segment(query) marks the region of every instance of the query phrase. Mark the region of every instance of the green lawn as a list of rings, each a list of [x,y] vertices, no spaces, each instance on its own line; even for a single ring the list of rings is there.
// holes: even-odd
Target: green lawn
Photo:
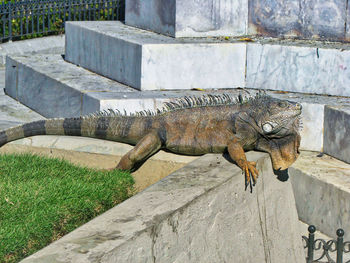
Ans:
[[[0,262],[16,262],[43,247],[67,233],[126,199],[132,195],[134,180],[130,174],[117,171],[108,172],[78,167],[62,160],[45,158],[26,154],[27,155],[0,155]]]

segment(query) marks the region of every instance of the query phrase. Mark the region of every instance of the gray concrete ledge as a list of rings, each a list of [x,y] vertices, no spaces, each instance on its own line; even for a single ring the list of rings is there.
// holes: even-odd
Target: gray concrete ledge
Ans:
[[[110,210],[21,262],[134,262],[230,262],[234,257],[237,262],[301,262],[305,261],[292,189],[290,182],[279,182],[272,173],[270,160],[266,154],[251,152],[247,157],[252,160],[257,160],[261,175],[253,193],[244,190],[244,180],[240,169],[220,156],[210,155],[202,157]]]
[[[325,109],[325,126],[324,135],[325,141],[324,152],[348,163],[350,163],[350,105],[345,106],[337,105],[332,107],[328,105]]]
[[[292,182],[295,197],[296,201],[299,219],[306,223],[315,225],[317,229],[331,237],[336,238],[335,233],[338,228],[343,228],[345,231],[344,241],[350,239],[350,183],[350,165],[340,161],[327,155],[321,157],[317,157],[317,153],[309,152],[302,152],[302,154],[289,170],[290,178]]]
[[[10,42],[0,44],[0,67],[5,66],[6,62],[6,55],[14,55],[18,54],[25,55],[42,53],[47,54],[51,53],[52,54],[64,54],[65,38],[63,34],[58,36],[53,36],[37,38],[26,40]]]

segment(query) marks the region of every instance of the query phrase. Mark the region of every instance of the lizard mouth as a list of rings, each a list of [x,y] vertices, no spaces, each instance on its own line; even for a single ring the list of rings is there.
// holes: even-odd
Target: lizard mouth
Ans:
[[[280,168],[277,170],[273,169],[274,174],[277,176],[277,179],[283,182],[287,181],[289,178],[288,169],[281,170],[281,168]]]

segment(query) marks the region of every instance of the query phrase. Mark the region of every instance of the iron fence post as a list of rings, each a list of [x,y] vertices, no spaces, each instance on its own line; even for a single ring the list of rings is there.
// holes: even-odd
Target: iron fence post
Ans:
[[[336,245],[337,250],[337,254],[336,263],[343,263],[343,254],[344,246],[343,242],[344,230],[342,229],[338,229],[336,233],[337,235],[337,247]]]
[[[70,0],[68,0],[68,7],[69,5],[68,10],[68,21],[71,21],[71,15],[72,1]]]
[[[315,236],[316,228],[314,225],[310,225],[308,228],[309,233],[307,245],[308,250],[307,251],[307,263],[309,263],[313,262],[314,252],[314,240]]]
[[[10,2],[8,2],[9,12],[8,18],[9,22],[9,40],[12,41],[12,3]]]

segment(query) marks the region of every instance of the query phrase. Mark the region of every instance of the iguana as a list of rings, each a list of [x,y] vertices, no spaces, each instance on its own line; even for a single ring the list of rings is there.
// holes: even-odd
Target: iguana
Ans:
[[[110,110],[78,118],[57,118],[37,121],[0,131],[0,146],[17,139],[37,135],[62,135],[90,137],[132,144],[136,146],[122,157],[116,169],[131,170],[162,148],[175,153],[189,155],[200,155],[208,153],[220,153],[227,152],[242,170],[245,175],[247,185],[255,185],[258,175],[256,163],[247,161],[244,151],[257,150],[269,153],[271,157],[273,168],[279,171],[287,169],[298,157],[300,140],[299,129],[299,122],[301,111],[301,104],[277,99],[260,92],[253,96],[244,98],[240,95],[236,100],[228,95],[205,95],[201,97],[185,97],[171,102],[165,103],[165,107],[154,112],[145,111],[128,114]]]

